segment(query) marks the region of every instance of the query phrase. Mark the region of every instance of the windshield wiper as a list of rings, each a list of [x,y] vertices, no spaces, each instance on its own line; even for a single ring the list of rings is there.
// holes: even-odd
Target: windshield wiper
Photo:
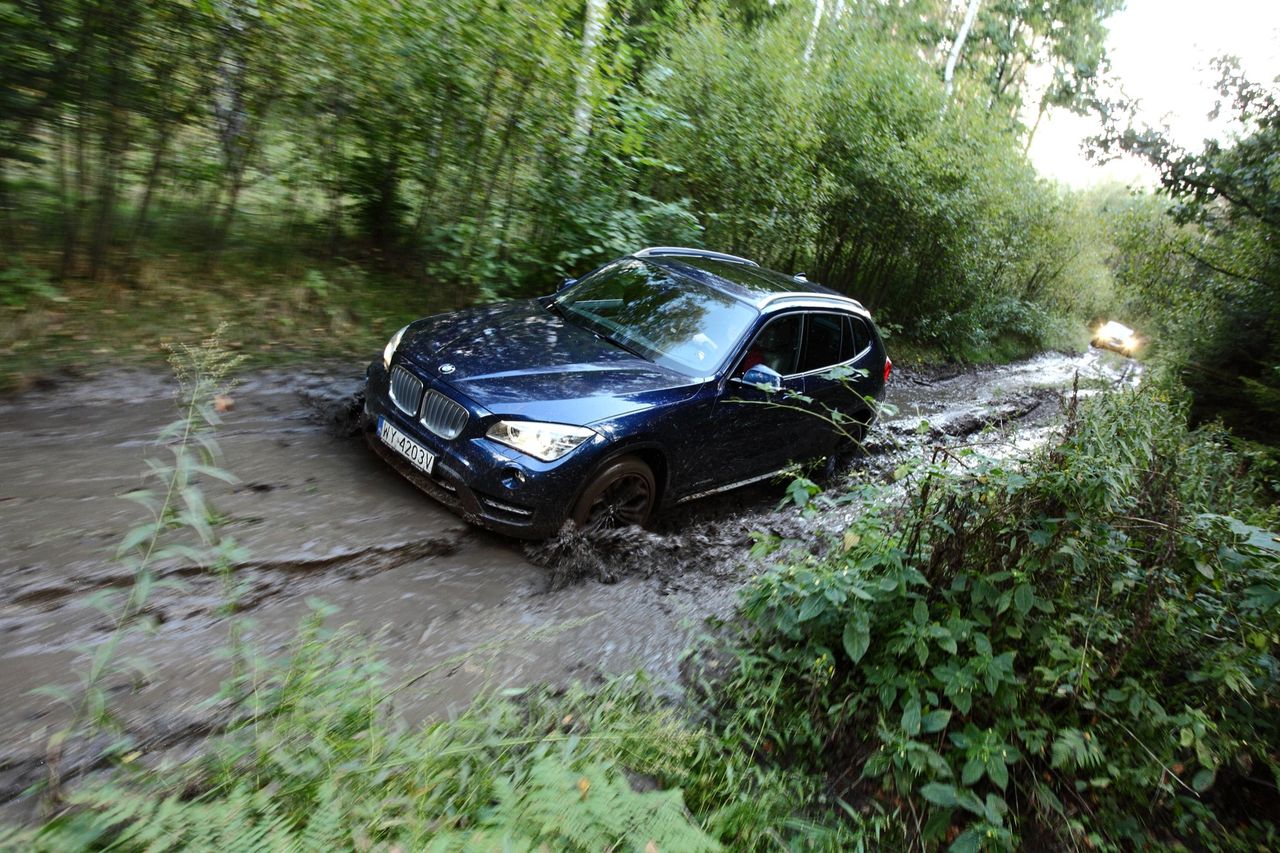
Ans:
[[[637,357],[647,361],[651,360],[638,350],[607,333],[598,329],[594,323],[589,324],[575,321],[568,311],[561,306],[557,300],[552,300],[547,306],[548,310],[570,323],[588,331],[598,339],[603,340]]]
[[[593,330],[593,333],[599,338],[606,341],[635,356],[648,361],[649,359],[636,349],[626,344],[612,336],[606,333],[597,332]]]

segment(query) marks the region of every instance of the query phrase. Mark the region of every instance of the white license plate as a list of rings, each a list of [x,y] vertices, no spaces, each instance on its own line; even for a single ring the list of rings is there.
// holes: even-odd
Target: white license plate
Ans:
[[[407,459],[410,463],[423,472],[431,474],[436,457],[425,448],[401,432],[383,417],[378,418],[378,434],[381,441]]]

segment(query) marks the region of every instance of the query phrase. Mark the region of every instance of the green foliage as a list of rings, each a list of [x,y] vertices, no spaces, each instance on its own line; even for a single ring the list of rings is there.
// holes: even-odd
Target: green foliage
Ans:
[[[637,850],[650,843],[659,849],[698,851],[720,849],[716,843],[688,822],[680,791],[636,795],[623,773],[592,764],[579,771],[554,758],[543,758],[531,765],[526,782],[518,789],[504,784],[498,788],[497,800],[480,828],[469,832],[438,835],[432,842],[433,850],[468,849],[511,844],[512,839],[521,839],[518,845],[532,851],[544,844],[556,849],[600,850],[613,848],[621,841],[630,841]]]
[[[122,765],[107,782],[87,783],[71,794],[59,816],[8,841],[11,845],[38,850],[96,849],[104,843],[121,850],[218,849],[275,850],[368,849],[372,846],[443,850],[487,848],[581,850],[628,849],[715,850],[719,845],[690,819],[679,790],[637,791],[628,773],[667,772],[689,760],[700,737],[669,712],[649,707],[634,691],[615,686],[598,695],[536,693],[519,702],[499,698],[478,704],[457,719],[406,732],[394,720],[385,670],[369,648],[350,635],[321,627],[328,611],[320,609],[305,622],[286,659],[248,674],[235,692],[239,709],[235,723],[207,744],[200,759],[175,767],[134,770]]]
[[[42,270],[29,268],[23,265],[17,265],[0,270],[0,305],[7,309],[24,310],[41,301],[54,302],[66,302],[66,297],[60,289],[51,283],[48,273]]]
[[[1247,81],[1232,61],[1220,60],[1219,111],[1230,111],[1243,130],[1230,145],[1209,141],[1201,152],[1183,151],[1158,130],[1121,126],[1126,116],[1117,115],[1098,145],[1104,154],[1122,151],[1143,156],[1159,170],[1167,203],[1137,200],[1108,205],[1115,236],[1117,279],[1135,315],[1148,321],[1167,367],[1177,372],[1192,392],[1196,416],[1207,420],[1221,415],[1239,434],[1275,444],[1280,405],[1280,193],[1280,96],[1274,88]]]
[[[813,10],[800,5],[654,0],[606,4],[599,44],[584,57],[582,1],[343,0],[200,3],[73,0],[58,4],[5,3],[5,112],[0,132],[0,240],[46,266],[52,278],[143,284],[156,273],[180,275],[158,259],[196,254],[200,272],[250,290],[229,267],[296,257],[292,270],[253,292],[287,289],[300,273],[352,261],[431,288],[433,306],[544,292],[556,281],[645,244],[703,244],[745,254],[847,291],[921,341],[953,358],[997,356],[1045,345],[1052,322],[985,327],[987,317],[1077,317],[1106,295],[1107,282],[1092,259],[1089,229],[1072,200],[1035,178],[1008,108],[1018,102],[1029,60],[1044,58],[1056,69],[1054,103],[1076,102],[1100,64],[1100,26],[1112,2],[987,3],[962,63],[960,95],[946,104],[935,57],[955,34],[949,4],[830,4],[813,53],[807,50]]]
[[[909,43],[889,38],[876,21],[854,18],[847,27],[825,34],[825,49],[811,67],[802,62],[802,22],[788,16],[744,34],[715,16],[705,16],[672,45],[668,59],[649,73],[648,88],[671,111],[655,123],[654,140],[665,161],[679,167],[654,175],[654,194],[677,192],[689,197],[706,228],[706,243],[751,255],[775,267],[807,271],[811,277],[857,297],[912,338],[955,358],[1005,358],[1061,340],[1056,316],[1086,318],[1111,298],[1110,281],[1085,209],[1036,178],[1003,121],[978,105],[963,103],[944,110],[942,87]]]
[[[1270,830],[1248,802],[1274,797],[1280,774],[1280,546],[1273,531],[1279,521],[1253,457],[1232,449],[1218,431],[1187,432],[1184,412],[1156,389],[1094,397],[1070,421],[1062,438],[1024,465],[966,457],[962,472],[948,453],[913,467],[907,507],[872,500],[833,552],[773,569],[747,589],[742,610],[751,623],[726,691],[733,698],[721,724],[727,738],[746,744],[772,743],[775,752],[821,773],[849,801],[908,802],[927,841],[952,840],[954,850],[1058,839],[1058,843],[1119,846],[1183,839],[1191,844],[1262,843]]]

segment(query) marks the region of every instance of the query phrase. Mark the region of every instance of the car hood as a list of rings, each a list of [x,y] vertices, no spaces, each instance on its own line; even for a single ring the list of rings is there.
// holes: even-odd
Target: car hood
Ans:
[[[512,414],[532,419],[581,424],[591,423],[692,394],[701,382],[627,352],[550,312],[539,300],[529,300],[473,308],[421,320],[409,326],[398,351],[430,377],[437,377],[494,414]]]

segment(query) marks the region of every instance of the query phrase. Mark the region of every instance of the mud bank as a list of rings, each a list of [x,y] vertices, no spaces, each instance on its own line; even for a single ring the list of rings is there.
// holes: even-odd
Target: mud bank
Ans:
[[[779,506],[783,485],[762,484],[679,507],[656,520],[653,531],[631,531],[604,538],[569,534],[532,547],[471,528],[395,475],[351,435],[351,417],[362,371],[354,365],[330,365],[306,372],[257,372],[241,382],[219,438],[225,467],[241,479],[235,485],[209,484],[209,499],[225,519],[223,526],[252,555],[236,568],[245,588],[240,611],[250,618],[249,639],[266,653],[282,650],[314,598],[339,608],[333,623],[349,623],[381,645],[397,679],[431,673],[397,695],[398,708],[410,721],[456,714],[481,688],[568,681],[643,669],[675,691],[681,653],[709,617],[729,617],[740,586],[760,568],[747,559],[753,530],[801,541],[841,528],[852,508],[811,519]],[[81,653],[106,638],[112,623],[90,603],[94,594],[130,582],[111,556],[122,535],[139,520],[137,506],[119,497],[140,485],[145,458],[157,452],[152,436],[174,416],[173,383],[161,373],[117,372],[95,378],[65,380],[0,402],[0,598],[0,798],[11,799],[40,776],[44,741],[66,712],[31,689],[74,682]],[[1049,354],[1002,368],[896,374],[888,398],[899,410],[872,433],[867,456],[853,466],[873,467],[933,443],[963,442],[1015,448],[1039,441],[1061,412],[1061,396],[1078,374],[1097,384],[1133,381],[1135,367],[1125,359],[1093,352],[1077,357]],[[174,585],[152,595],[153,634],[129,639],[123,654],[140,654],[151,664],[146,678],[111,685],[126,723],[139,742],[166,749],[208,731],[218,712],[208,704],[226,670],[214,652],[227,638],[219,584],[192,567],[174,564],[159,569]]]

